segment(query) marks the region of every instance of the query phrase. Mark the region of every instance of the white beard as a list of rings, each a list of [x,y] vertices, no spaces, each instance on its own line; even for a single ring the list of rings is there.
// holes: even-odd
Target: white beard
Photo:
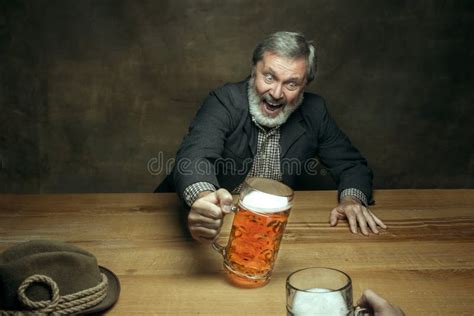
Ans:
[[[276,116],[272,118],[267,116],[261,111],[260,104],[264,98],[259,96],[255,88],[255,80],[252,76],[249,81],[248,90],[249,111],[252,116],[258,124],[267,127],[271,128],[279,126],[285,123],[291,114],[299,107],[303,100],[303,92],[301,92],[299,96],[293,104],[284,104],[280,112]]]

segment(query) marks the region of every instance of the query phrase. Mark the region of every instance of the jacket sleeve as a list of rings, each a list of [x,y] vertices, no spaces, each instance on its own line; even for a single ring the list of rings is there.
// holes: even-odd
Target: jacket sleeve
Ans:
[[[338,185],[338,197],[346,189],[354,188],[363,192],[367,198],[369,204],[373,204],[372,191],[372,186],[373,174],[371,169],[369,168],[366,160],[361,154],[351,143],[349,139],[339,128],[328,112],[323,100],[322,106],[318,107],[320,122],[319,121],[318,140],[319,144],[318,155],[324,165],[326,165],[336,181]]]
[[[232,130],[231,106],[230,97],[224,93],[211,92],[198,111],[190,126],[187,134],[178,150],[176,157],[175,166],[173,172],[173,178],[178,195],[183,199],[183,193],[188,186],[197,182],[206,182],[212,184],[219,189],[219,184],[216,175],[214,164],[215,160],[221,157],[223,151],[226,138]]]

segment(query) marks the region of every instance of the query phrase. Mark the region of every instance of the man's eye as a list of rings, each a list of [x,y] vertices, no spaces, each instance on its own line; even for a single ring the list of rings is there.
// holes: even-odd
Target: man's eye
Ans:
[[[271,82],[273,80],[273,76],[269,74],[267,74],[266,76],[265,74],[265,79],[267,82]]]
[[[297,89],[298,85],[296,83],[292,82],[291,82],[287,84],[287,86],[289,90],[293,90]]]

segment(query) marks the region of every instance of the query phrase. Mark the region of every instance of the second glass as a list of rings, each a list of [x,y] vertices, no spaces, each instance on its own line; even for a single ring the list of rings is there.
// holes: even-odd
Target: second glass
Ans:
[[[368,310],[358,307],[353,308],[352,297],[352,282],[350,277],[345,273],[336,269],[315,267],[298,270],[288,276],[286,283],[286,304],[288,316],[312,316],[316,315],[335,316],[342,316],[363,315]]]

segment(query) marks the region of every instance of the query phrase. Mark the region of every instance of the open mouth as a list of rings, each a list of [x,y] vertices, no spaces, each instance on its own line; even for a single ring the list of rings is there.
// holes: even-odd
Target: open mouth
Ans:
[[[270,112],[273,112],[283,107],[284,103],[275,103],[268,101],[264,99],[263,102],[264,105],[266,110]]]

